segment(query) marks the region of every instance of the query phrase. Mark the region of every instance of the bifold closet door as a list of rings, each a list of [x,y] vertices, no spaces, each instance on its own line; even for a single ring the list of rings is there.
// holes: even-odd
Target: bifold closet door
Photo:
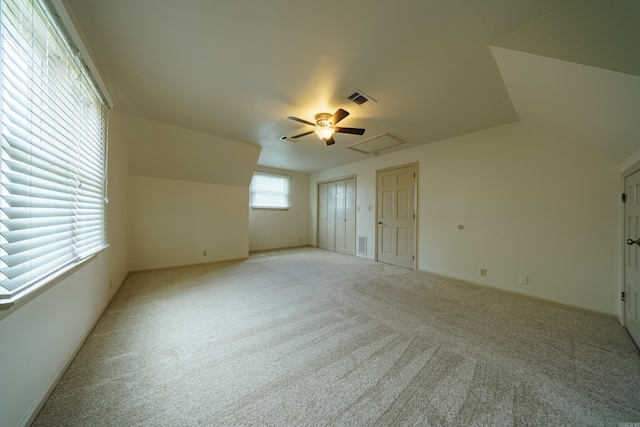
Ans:
[[[352,178],[345,181],[345,217],[344,221],[345,225],[345,253],[355,255],[355,242],[356,238],[355,221],[355,179]]]
[[[335,232],[336,220],[335,222],[336,214],[336,182],[327,183],[327,249],[333,251],[335,250]]]
[[[343,180],[318,185],[318,247],[323,249],[355,255],[355,179],[351,178]]]
[[[328,191],[327,184],[320,184],[318,188],[318,247],[322,249],[329,249],[327,240],[328,230]]]
[[[345,181],[338,181],[336,184],[336,195],[335,204],[336,208],[335,219],[335,252],[345,253],[346,216],[345,197]]]

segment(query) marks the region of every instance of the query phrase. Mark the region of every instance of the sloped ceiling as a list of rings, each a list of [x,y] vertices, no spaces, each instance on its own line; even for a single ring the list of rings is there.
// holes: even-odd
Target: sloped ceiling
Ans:
[[[526,121],[569,140],[586,146],[620,163],[640,148],[640,77],[600,68],[502,48],[492,47],[493,51],[502,74],[511,99],[521,120]]]
[[[492,45],[590,66],[640,76],[640,50],[638,46],[640,38],[640,2],[636,0],[573,0],[560,6],[549,13],[535,20],[492,43]]]
[[[119,114],[115,117],[121,124],[126,136],[129,160],[129,174],[134,175],[188,181],[211,183],[243,187],[249,186],[260,150],[258,146],[240,143],[211,135],[129,115]]]
[[[522,88],[528,83],[542,85],[550,82],[531,81],[532,73],[518,68],[517,61],[492,56],[491,44],[507,51],[521,51],[630,74],[638,62],[622,58],[625,54],[637,57],[637,50],[629,38],[636,34],[626,13],[636,11],[633,0],[596,1],[536,0],[437,1],[415,0],[292,1],[286,0],[213,2],[192,0],[66,0],[105,80],[118,109],[126,113],[244,143],[262,146],[258,165],[304,172],[314,172],[368,157],[345,147],[386,131],[406,141],[402,149],[521,119],[535,119],[540,99],[531,100]],[[352,113],[340,125],[367,128],[365,136],[337,135],[335,146],[327,147],[314,134],[292,143],[278,138],[312,129],[286,119],[290,114],[310,121],[319,112],[332,112],[341,107]],[[379,102],[366,110],[345,99],[358,88]],[[600,3],[615,4],[612,16],[592,13]],[[602,53],[613,42],[618,48],[607,56]],[[508,74],[497,68],[510,62]]]
[[[640,38],[640,2],[633,0],[603,1],[596,0],[577,0],[568,3],[493,43],[492,50],[511,99],[520,119],[526,121],[597,151],[620,163],[640,148],[640,50],[637,45]]]

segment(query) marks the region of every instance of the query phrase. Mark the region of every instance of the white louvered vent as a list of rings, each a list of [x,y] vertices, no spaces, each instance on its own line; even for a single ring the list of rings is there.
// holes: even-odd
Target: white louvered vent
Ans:
[[[365,236],[358,236],[357,255],[362,256],[366,256],[367,254],[367,237]]]
[[[378,102],[371,97],[360,90],[356,90],[355,92],[348,97],[348,99],[356,104],[362,106],[360,107],[366,108],[370,107]]]

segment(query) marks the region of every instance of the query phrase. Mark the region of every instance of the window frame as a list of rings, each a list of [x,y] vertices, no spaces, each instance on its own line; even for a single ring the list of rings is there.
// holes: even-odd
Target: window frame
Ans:
[[[250,184],[250,201],[249,201],[251,209],[260,210],[278,210],[285,211],[290,209],[291,205],[290,201],[291,177],[289,176],[271,173],[255,171]],[[284,183],[286,188],[284,191],[270,191],[265,189],[259,190],[255,188],[258,183],[255,179],[261,177],[268,179],[277,179]],[[259,194],[265,196],[269,195],[274,196],[284,196],[286,206],[274,204],[270,205],[266,204],[256,204],[256,195]]]
[[[46,138],[35,144],[33,138],[25,141],[34,153],[46,146],[63,151],[62,147],[71,143],[78,154],[74,161],[59,169],[66,174],[74,173],[77,178],[76,207],[66,210],[68,217],[75,219],[74,230],[79,233],[60,241],[70,243],[65,261],[52,266],[14,286],[10,284],[10,276],[6,282],[0,282],[0,310],[7,309],[28,296],[35,296],[59,282],[92,260],[109,246],[107,239],[107,208],[108,108],[113,105],[100,78],[90,71],[96,68],[87,55],[83,56],[87,51],[81,43],[74,42],[75,29],[66,26],[70,20],[63,5],[58,0],[0,0],[3,18],[0,29],[1,37],[26,37],[19,28],[12,26],[10,17],[5,21],[4,10],[20,11],[26,22],[38,22],[38,31],[44,31],[43,39],[34,35],[35,27],[31,27],[31,39],[25,38],[21,45],[30,47],[27,52],[38,61],[42,61],[35,52],[39,43],[46,43],[50,40],[54,50],[46,49],[46,55],[62,55],[57,57],[65,65],[51,65],[52,61],[46,61],[45,72],[63,80],[61,94],[77,100],[84,117],[79,122],[82,128],[100,125],[92,131],[75,133],[71,139]],[[43,104],[45,97],[35,102],[31,97],[25,106],[30,118],[25,119],[26,126],[33,127],[32,120],[46,118],[41,125],[56,131],[62,130],[53,115],[38,116],[33,111],[51,111],[63,105],[60,96],[56,95]],[[13,147],[4,135],[8,128],[4,117],[0,124],[2,135],[0,151],[1,202],[4,209],[12,207],[4,198],[13,196],[4,188],[9,182],[4,174],[9,168],[7,161],[12,159],[5,151]],[[24,197],[27,201],[25,221],[30,224],[24,228],[26,234],[31,234],[33,219],[39,216],[29,191]],[[85,199],[90,201],[99,217],[100,227],[83,225],[86,217],[79,211],[86,211]],[[20,72],[9,65],[13,60],[9,51],[5,51],[3,41],[1,69],[9,73]],[[38,166],[28,166],[34,164],[45,164],[36,155],[26,154],[36,160],[29,160],[25,163],[29,171],[22,175],[31,180]],[[9,256],[5,245],[12,245],[12,239],[0,239],[0,255]],[[88,200],[82,193],[86,192],[84,182],[97,186]],[[29,87],[40,87],[38,81],[26,73],[24,78]],[[29,239],[27,252],[43,247]],[[9,218],[4,214],[0,220],[0,230],[8,230],[5,223]],[[78,98],[71,94],[84,91],[92,95]],[[38,62],[28,63],[28,71],[38,66]],[[1,93],[0,104],[4,109],[5,94]],[[31,269],[32,255],[24,264]],[[65,76],[60,67],[72,70]],[[32,184],[25,184],[24,189],[37,188]],[[39,209],[55,209],[51,204]],[[51,198],[54,204],[63,199]],[[0,93],[5,82],[0,80]],[[9,268],[2,260],[0,267]],[[7,276],[2,272],[0,279]],[[55,177],[49,183],[57,182]],[[73,79],[79,82],[70,84]],[[94,166],[87,166],[89,161]]]

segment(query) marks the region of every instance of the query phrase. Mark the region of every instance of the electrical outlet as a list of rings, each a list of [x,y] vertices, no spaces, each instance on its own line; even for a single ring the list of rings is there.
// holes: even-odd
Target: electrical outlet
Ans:
[[[527,275],[519,275],[519,284],[522,285],[527,285],[529,284],[529,280]]]
[[[207,256],[207,251],[205,250],[202,251],[202,256]]]
[[[487,277],[487,269],[485,268],[481,268],[480,271],[480,276],[485,277]]]

